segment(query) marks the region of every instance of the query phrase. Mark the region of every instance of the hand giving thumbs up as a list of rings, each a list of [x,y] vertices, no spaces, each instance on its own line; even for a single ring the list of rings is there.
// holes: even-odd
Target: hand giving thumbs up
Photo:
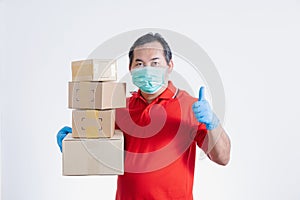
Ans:
[[[219,120],[212,110],[210,106],[208,101],[205,98],[205,94],[204,87],[202,86],[199,91],[199,99],[193,104],[192,108],[196,118],[198,121],[205,124],[207,129],[210,130],[214,129],[215,128],[219,125]]]

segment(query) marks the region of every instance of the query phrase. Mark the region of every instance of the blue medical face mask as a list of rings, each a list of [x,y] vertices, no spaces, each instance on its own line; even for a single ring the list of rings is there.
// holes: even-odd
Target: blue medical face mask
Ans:
[[[146,66],[144,67],[143,67],[131,70],[132,80],[134,85],[136,85],[139,89],[145,93],[152,94],[156,93],[159,90],[165,85],[166,85],[168,80],[167,73],[168,67],[158,67]]]

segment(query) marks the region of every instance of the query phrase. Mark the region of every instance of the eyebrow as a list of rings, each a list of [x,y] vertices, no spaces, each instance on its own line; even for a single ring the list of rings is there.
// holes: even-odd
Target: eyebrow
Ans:
[[[136,62],[145,62],[143,60],[136,58],[138,59],[135,59]],[[161,59],[159,57],[155,57],[150,60],[152,61],[157,59]]]
[[[136,62],[143,62],[143,60],[139,59],[135,59]]]
[[[150,60],[152,61],[157,59],[161,59],[159,57],[155,57]]]

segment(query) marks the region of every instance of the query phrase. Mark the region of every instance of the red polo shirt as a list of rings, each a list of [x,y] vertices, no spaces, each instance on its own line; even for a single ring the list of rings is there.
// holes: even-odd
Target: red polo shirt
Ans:
[[[190,200],[194,199],[192,193],[194,173],[196,148],[196,144],[201,147],[207,132],[205,125],[198,122],[194,116],[192,109],[192,105],[197,99],[190,96],[186,91],[176,89],[170,80],[167,89],[159,96],[149,104],[142,96],[140,91],[134,93],[131,97],[127,99],[127,109],[117,109],[116,116],[116,125],[124,132],[125,142],[125,174],[118,176],[118,180],[116,196],[116,200],[169,200],[171,199]]]

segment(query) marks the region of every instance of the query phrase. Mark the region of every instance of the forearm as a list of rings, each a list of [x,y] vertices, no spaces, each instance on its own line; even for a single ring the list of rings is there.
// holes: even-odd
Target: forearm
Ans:
[[[230,157],[230,142],[229,138],[219,122],[219,120],[210,107],[208,102],[204,96],[204,87],[201,87],[199,91],[199,97],[198,101],[193,104],[192,107],[195,116],[198,121],[205,124],[208,131],[207,135],[203,143],[201,148],[204,150],[211,160],[221,165],[225,165],[228,164]]]
[[[221,165],[227,165],[230,159],[230,151],[231,147],[230,140],[224,129],[223,129],[221,125],[220,125],[214,129],[210,130],[209,129],[207,135],[208,143],[208,147],[206,152],[210,159],[215,162]]]

